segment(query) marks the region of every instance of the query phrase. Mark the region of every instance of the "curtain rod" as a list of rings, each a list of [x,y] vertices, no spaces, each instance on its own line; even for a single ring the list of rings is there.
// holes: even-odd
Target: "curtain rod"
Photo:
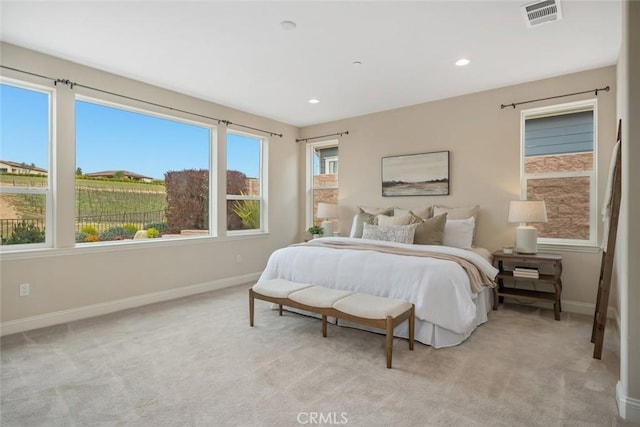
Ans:
[[[333,136],[339,136],[348,135],[350,131],[343,131],[345,132],[340,132],[332,134],[318,136],[306,138],[296,139],[296,142],[307,142],[311,140],[328,137]]]
[[[123,98],[166,109],[216,121],[220,124],[230,125],[261,132],[274,136],[283,137],[283,134],[269,131],[221,119],[192,112],[149,101],[94,87],[85,85],[65,79],[59,79],[3,65],[0,65],[0,68],[6,69],[33,76],[49,80],[52,80],[55,86],[59,84],[67,86],[71,89],[75,87],[79,87]]]
[[[503,109],[507,107],[513,107],[514,110],[518,104],[519,105],[536,102],[541,101],[548,100],[576,95],[594,92],[597,97],[599,91],[604,91],[608,92],[611,87],[607,86],[603,88],[598,88],[590,90],[560,95],[549,97],[531,100],[513,103],[505,104],[501,104],[499,108]]]

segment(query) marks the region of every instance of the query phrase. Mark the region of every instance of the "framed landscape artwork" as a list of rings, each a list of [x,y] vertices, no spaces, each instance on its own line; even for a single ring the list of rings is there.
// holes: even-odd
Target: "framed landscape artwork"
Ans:
[[[449,151],[436,152],[388,157],[382,157],[382,196],[410,196],[433,195],[449,195]]]

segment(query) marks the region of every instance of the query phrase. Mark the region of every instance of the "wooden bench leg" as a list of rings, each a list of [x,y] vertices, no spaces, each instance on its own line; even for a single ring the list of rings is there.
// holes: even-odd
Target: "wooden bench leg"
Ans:
[[[254,293],[253,289],[249,289],[249,307],[250,323],[250,327],[254,327]]]
[[[393,319],[391,316],[387,316],[386,323],[386,350],[387,368],[391,370],[392,364],[393,340]]]
[[[415,306],[412,305],[410,313],[409,322],[409,349],[412,350],[414,349],[414,345],[415,325]]]
[[[279,316],[282,316],[283,314],[283,305],[281,304],[279,304]]]
[[[327,337],[327,317],[326,315],[322,315],[322,329],[323,337]]]

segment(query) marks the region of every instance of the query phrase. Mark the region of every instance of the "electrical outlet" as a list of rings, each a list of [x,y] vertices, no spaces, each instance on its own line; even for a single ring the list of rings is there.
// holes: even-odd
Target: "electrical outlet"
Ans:
[[[30,292],[30,284],[28,283],[24,283],[19,285],[19,293],[20,297],[27,296],[29,296]]]

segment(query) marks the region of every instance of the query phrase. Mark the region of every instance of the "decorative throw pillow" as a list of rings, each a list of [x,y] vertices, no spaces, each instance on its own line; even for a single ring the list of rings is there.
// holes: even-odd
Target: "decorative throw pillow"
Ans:
[[[475,226],[475,221],[473,217],[462,220],[451,220],[447,219],[444,229],[443,245],[464,249],[470,249],[472,246],[473,234]]]
[[[414,237],[414,243],[424,245],[442,245],[443,241],[444,231],[447,220],[447,213],[445,213],[425,220],[418,224]]]
[[[349,237],[357,238],[361,238],[363,233],[363,226],[365,223],[369,224],[373,224],[375,217],[374,215],[370,214],[361,211],[354,215],[351,228]]]
[[[433,217],[432,210],[432,206],[426,206],[424,207],[414,209],[410,209],[394,208],[394,216],[399,216],[407,214],[410,212],[416,216],[424,220]]]
[[[452,208],[444,206],[434,206],[433,211],[433,216],[439,215],[446,212],[448,220],[458,220],[467,219],[473,216],[474,220],[474,226],[478,221],[479,205],[464,207],[454,207]],[[473,236],[472,245],[475,246],[476,242],[476,231],[474,227]]]
[[[417,224],[398,226],[394,226],[386,227],[368,224],[364,224],[362,239],[368,239],[394,242],[412,244],[414,240],[414,236]]]

